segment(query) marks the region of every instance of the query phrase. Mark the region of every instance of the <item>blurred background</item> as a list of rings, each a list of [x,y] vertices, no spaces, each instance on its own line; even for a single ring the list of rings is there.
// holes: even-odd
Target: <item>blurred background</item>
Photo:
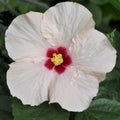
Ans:
[[[8,56],[7,52],[6,52],[4,40],[5,31],[10,24],[13,19],[17,16],[21,14],[28,13],[26,12],[32,11],[43,12],[47,10],[50,7],[60,2],[67,1],[65,0],[0,0],[0,120],[11,120],[13,119],[11,107],[12,99],[9,93],[9,91],[6,84],[6,72],[8,68],[8,63],[9,65],[12,61]],[[94,20],[95,20],[96,24],[96,28],[106,34],[116,31],[117,31],[118,34],[120,31],[120,0],[68,0],[71,1],[76,2],[84,5],[85,6],[92,12]],[[109,34],[113,37],[114,37],[114,34]]]

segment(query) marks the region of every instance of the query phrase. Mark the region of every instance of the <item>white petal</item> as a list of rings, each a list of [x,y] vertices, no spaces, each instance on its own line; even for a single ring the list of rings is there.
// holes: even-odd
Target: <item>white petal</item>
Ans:
[[[61,74],[58,78],[58,79],[53,82],[52,83],[50,87],[50,103],[58,103],[62,106],[61,107],[69,111],[80,112],[88,108],[92,100],[92,98],[96,96],[98,91],[99,82],[96,77],[92,76],[88,74],[83,73],[83,72],[76,69],[75,71],[73,68],[69,68],[69,70],[66,70],[64,74]]]
[[[44,15],[42,26],[42,31],[45,38],[49,39],[49,40],[52,45],[62,45],[67,46],[73,37],[74,36],[79,33],[84,31],[90,28],[93,28],[94,26],[94,22],[92,18],[92,14],[83,6],[79,4],[71,2],[62,2],[64,3],[60,3],[53,7],[52,7],[45,12]]]
[[[69,49],[71,53],[73,61],[73,66],[79,67],[79,69],[90,71],[101,73],[103,73],[103,74],[111,71],[115,65],[116,61],[116,51],[112,46],[106,36],[100,32],[96,30],[91,29],[85,33],[81,35],[81,34],[76,36],[72,41],[72,43]]]
[[[47,100],[48,100],[48,88],[50,83],[54,78],[55,77],[52,71],[47,71],[47,70],[42,64],[42,63],[35,64],[33,63],[22,63],[18,62],[10,65],[10,68],[7,73],[7,83],[9,88],[12,95],[20,99],[23,103],[24,104],[29,104],[33,106],[36,105],[38,105],[43,102]]]
[[[22,15],[19,16],[13,20],[13,21],[6,32],[5,43],[6,43],[6,47],[11,58],[15,59],[14,60],[23,58],[27,58],[32,57],[41,56],[43,55],[45,50],[48,46],[47,40],[43,39],[41,32],[41,28],[42,16],[44,16],[40,13],[34,12],[29,12],[29,13]]]

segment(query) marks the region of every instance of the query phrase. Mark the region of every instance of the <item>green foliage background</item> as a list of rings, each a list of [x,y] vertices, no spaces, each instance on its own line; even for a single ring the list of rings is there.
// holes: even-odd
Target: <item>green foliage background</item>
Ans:
[[[55,120],[120,120],[120,32],[120,0],[69,0],[71,1],[80,3],[87,7],[93,14],[94,19],[96,23],[96,29],[97,29],[105,33],[108,37],[113,46],[115,47],[117,51],[117,56],[118,54],[116,65],[112,72],[108,73],[105,81],[101,82],[100,84],[100,88],[99,92],[97,96],[93,101],[88,109],[80,113],[76,113],[70,112],[64,110],[57,104],[52,104],[50,105],[46,102],[36,107],[24,106],[18,99],[14,98],[12,98],[9,92],[8,88],[6,84],[6,72],[9,67],[8,64],[10,64],[12,61],[8,56],[5,46],[4,39],[5,31],[13,19],[20,14],[22,14],[31,11],[43,12],[49,8],[50,7],[56,4],[56,3],[66,1],[64,0],[59,0],[61,1],[55,0],[0,0],[0,120]]]

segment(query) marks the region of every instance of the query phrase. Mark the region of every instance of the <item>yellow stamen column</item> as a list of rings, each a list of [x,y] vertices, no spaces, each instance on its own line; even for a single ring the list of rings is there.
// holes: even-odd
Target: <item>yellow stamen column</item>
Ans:
[[[58,53],[60,54],[53,53],[53,58],[52,56],[51,60],[54,64],[56,66],[61,65],[64,61],[62,55],[63,54]]]

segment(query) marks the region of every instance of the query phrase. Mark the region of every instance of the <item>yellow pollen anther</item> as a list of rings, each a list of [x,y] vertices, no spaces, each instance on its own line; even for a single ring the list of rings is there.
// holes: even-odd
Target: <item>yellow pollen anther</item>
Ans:
[[[62,55],[63,54],[58,53],[60,54],[53,53],[53,58],[52,56],[51,60],[54,64],[56,66],[61,65],[64,61]]]

